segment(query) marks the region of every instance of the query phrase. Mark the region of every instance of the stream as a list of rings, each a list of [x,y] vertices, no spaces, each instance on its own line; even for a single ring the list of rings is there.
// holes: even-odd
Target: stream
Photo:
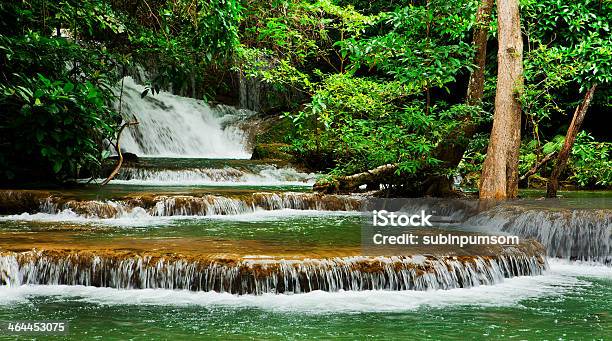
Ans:
[[[535,252],[527,241],[519,247],[502,250],[497,257],[444,255],[437,252],[391,256],[362,256],[360,231],[366,217],[360,212],[369,198],[359,195],[321,195],[310,191],[317,175],[306,173],[285,164],[250,160],[245,135],[233,124],[253,113],[237,110],[213,108],[201,102],[164,93],[141,98],[142,87],[127,78],[123,105],[128,119],[135,117],[141,124],[124,137],[122,148],[141,156],[138,162],[127,164],[110,184],[101,188],[92,183],[76,189],[0,190],[1,213],[0,218],[0,320],[69,320],[69,339],[162,339],[191,340],[198,336],[209,339],[277,338],[302,339],[472,339],[495,338],[542,339],[606,339],[612,335],[612,192],[561,192],[565,198],[551,204],[528,199],[468,214],[453,223],[436,225],[435,230],[480,233],[508,233],[538,240],[546,250]],[[539,193],[526,190],[522,195],[537,198]]]

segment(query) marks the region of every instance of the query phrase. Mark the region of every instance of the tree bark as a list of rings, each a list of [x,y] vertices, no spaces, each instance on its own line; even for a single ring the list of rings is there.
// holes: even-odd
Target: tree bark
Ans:
[[[489,24],[491,20],[491,12],[494,4],[494,0],[482,0],[479,6],[476,16],[476,22],[473,39],[473,44],[476,48],[474,63],[476,67],[470,76],[467,92],[467,103],[470,105],[480,105],[482,101],[484,89],[486,58]]]
[[[480,198],[497,199],[515,198],[518,193],[518,160],[520,143],[521,111],[518,99],[523,86],[523,66],[522,61],[523,47],[518,0],[498,0],[497,4],[498,14],[498,73],[493,126],[481,177],[480,190]]]
[[[561,150],[558,155],[557,161],[549,178],[547,185],[547,192],[546,197],[551,198],[556,198],[559,184],[558,179],[565,168],[574,143],[589,107],[597,85],[594,83],[586,93],[581,104],[576,109],[566,135],[564,143]]]
[[[481,105],[484,92],[485,73],[487,46],[489,27],[494,0],[481,0],[476,16],[476,22],[473,37],[473,45],[475,46],[476,52],[474,60],[475,68],[471,74],[468,85],[466,101],[468,105]],[[440,143],[434,152],[435,157],[443,162],[447,168],[453,168],[457,166],[461,160],[469,142],[478,129],[477,123],[473,122],[471,115],[467,115],[461,119],[462,123],[458,129],[445,138],[444,143]]]

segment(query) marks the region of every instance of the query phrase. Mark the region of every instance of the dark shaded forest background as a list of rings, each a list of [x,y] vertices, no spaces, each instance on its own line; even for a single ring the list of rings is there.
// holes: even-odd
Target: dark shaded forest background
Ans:
[[[100,173],[110,153],[104,142],[115,139],[125,118],[116,110],[121,77],[143,75],[151,97],[161,89],[215,103],[239,105],[259,112],[273,122],[269,132],[256,137],[256,154],[265,157],[285,157],[333,177],[353,174],[393,163],[394,184],[423,181],[423,174],[447,178],[460,175],[464,187],[476,187],[488,144],[494,107],[497,67],[497,21],[494,7],[488,30],[484,97],[476,106],[465,101],[468,81],[475,68],[473,36],[479,0],[373,1],[351,0],[300,1],[222,0],[38,1],[2,1],[0,7],[0,183],[16,183],[41,179],[62,183]],[[560,150],[572,115],[591,84],[599,84],[561,180],[569,188],[610,188],[612,184],[611,137],[609,120],[611,101],[609,82],[612,78],[612,46],[611,41],[612,1],[523,0],[520,9],[524,47],[524,86],[518,93],[522,114],[519,172],[525,174],[547,156]],[[449,138],[466,149],[458,165],[444,162],[437,151],[448,145]],[[551,161],[521,181],[521,186],[542,186],[553,168]],[[466,120],[477,128],[465,134]]]

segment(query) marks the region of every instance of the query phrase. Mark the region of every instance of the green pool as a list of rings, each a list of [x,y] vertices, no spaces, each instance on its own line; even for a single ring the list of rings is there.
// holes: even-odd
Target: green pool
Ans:
[[[431,340],[498,339],[541,340],[609,339],[612,333],[612,269],[582,265],[570,265],[557,261],[552,264],[551,273],[537,278],[515,278],[495,286],[437,292],[350,292],[330,293],[316,292],[298,295],[234,296],[227,294],[156,290],[121,290],[79,287],[25,287],[14,289],[0,289],[0,320],[33,319],[66,320],[70,322],[70,334],[65,338],[74,340],[91,339],[118,340],[182,339],[323,339],[427,339]]]

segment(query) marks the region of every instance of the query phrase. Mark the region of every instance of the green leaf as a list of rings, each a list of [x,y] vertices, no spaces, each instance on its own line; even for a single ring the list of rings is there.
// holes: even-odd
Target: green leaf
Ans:
[[[74,84],[70,82],[69,82],[65,84],[63,88],[64,92],[71,92],[74,88]]]
[[[54,173],[59,173],[59,172],[62,168],[63,162],[62,160],[58,160],[54,162],[53,169]]]

